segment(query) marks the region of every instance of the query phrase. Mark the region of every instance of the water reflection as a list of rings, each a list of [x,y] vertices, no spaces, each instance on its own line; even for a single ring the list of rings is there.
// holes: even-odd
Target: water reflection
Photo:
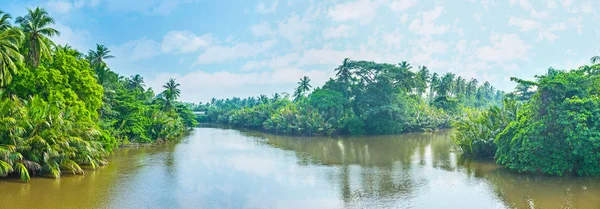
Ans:
[[[513,173],[501,168],[491,161],[470,160],[462,158],[456,153],[448,132],[410,134],[394,136],[322,138],[301,138],[278,136],[248,131],[214,128],[198,128],[182,143],[134,149],[121,149],[110,158],[110,165],[95,171],[86,171],[86,176],[65,176],[59,180],[36,178],[29,183],[21,183],[14,179],[0,179],[0,207],[19,208],[367,208],[585,208],[600,208],[600,178],[548,177]]]

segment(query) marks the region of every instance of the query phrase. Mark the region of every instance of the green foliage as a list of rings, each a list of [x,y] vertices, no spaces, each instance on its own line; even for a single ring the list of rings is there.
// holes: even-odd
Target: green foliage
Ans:
[[[497,162],[509,168],[522,172],[539,172],[556,175],[574,172],[579,175],[594,176],[600,175],[600,137],[600,101],[599,97],[600,65],[585,66],[575,70],[567,71],[561,71],[550,69],[546,75],[537,77],[537,91],[530,101],[519,111],[517,121],[513,122],[501,133],[497,136],[496,141],[498,148],[496,155]]]
[[[311,136],[316,135],[347,134],[355,135],[370,134],[392,134],[410,131],[428,131],[450,127],[450,123],[459,115],[463,107],[481,107],[485,105],[498,103],[505,94],[496,90],[488,83],[478,87],[476,80],[468,83],[461,77],[447,72],[440,80],[437,74],[430,75],[427,67],[423,66],[415,73],[408,62],[403,62],[398,65],[344,59],[343,63],[335,69],[336,78],[328,81],[321,87],[316,87],[312,93],[308,77],[301,78],[293,95],[294,100],[290,101],[287,97],[281,98],[278,93],[271,99],[264,95],[258,97],[222,99],[212,99],[210,103],[197,105],[196,110],[207,111],[205,115],[197,118],[203,122],[212,122],[263,130],[280,134]],[[425,98],[425,93],[430,88],[430,98]]]
[[[177,100],[181,92],[178,84],[172,78],[165,86],[165,91],[159,96],[154,95],[153,90],[144,88],[142,77],[138,75],[125,79],[109,69],[104,60],[114,58],[106,47],[98,44],[95,51],[91,50],[85,58],[80,53],[67,45],[55,47],[49,38],[60,33],[51,27],[54,21],[43,8],[28,10],[27,16],[16,18],[20,28],[12,27],[8,21],[10,16],[0,11],[0,176],[19,175],[23,181],[29,181],[32,175],[45,175],[59,178],[62,173],[83,174],[82,166],[96,168],[107,163],[104,157],[121,144],[131,142],[149,142],[175,139],[197,124],[196,117],[190,108]]]
[[[465,155],[484,158],[493,157],[496,152],[496,145],[494,141],[497,135],[501,132],[513,121],[515,121],[519,105],[515,100],[505,100],[502,107],[492,106],[485,110],[467,110],[466,116],[454,123],[453,126],[455,130],[453,137],[453,141],[461,150]]]

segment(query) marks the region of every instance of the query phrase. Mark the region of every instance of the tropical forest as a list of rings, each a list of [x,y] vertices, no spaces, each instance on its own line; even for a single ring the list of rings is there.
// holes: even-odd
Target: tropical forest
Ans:
[[[332,6],[309,6],[305,13],[290,12],[290,18],[276,22],[263,21],[242,32],[220,13],[219,6],[208,4],[201,15],[181,6],[202,4],[190,1],[166,1],[148,8],[137,2],[134,11],[127,2],[83,1],[56,1],[23,6],[17,1],[0,7],[0,198],[0,208],[405,208],[600,208],[600,54],[588,56],[569,47],[566,54],[579,56],[580,61],[554,67],[526,71],[531,65],[517,65],[508,61],[535,62],[537,54],[520,54],[518,49],[528,51],[534,43],[518,42],[515,34],[503,36],[493,32],[491,39],[496,45],[480,47],[480,40],[457,44],[451,61],[443,62],[434,52],[412,56],[410,46],[397,56],[369,50],[373,43],[385,42],[382,51],[401,46],[409,31],[425,38],[407,43],[419,45],[425,51],[447,51],[446,46],[432,39],[437,35],[455,33],[461,37],[469,35],[456,26],[464,19],[457,18],[452,26],[435,25],[436,18],[449,12],[439,6],[413,20],[398,14],[398,27],[407,27],[406,33],[391,32],[375,39],[389,24],[377,21],[385,15],[352,19],[373,3],[380,10],[403,12],[422,2],[399,0],[381,1],[359,0]],[[546,26],[512,17],[507,27],[519,27],[523,34],[538,31],[536,43],[562,41],[555,33],[580,26],[582,17],[565,19],[569,24]],[[169,20],[188,14],[209,27],[226,31],[227,39],[219,32],[197,35],[189,29],[173,30],[155,40],[155,32]],[[87,17],[97,15],[87,20],[71,20],[73,25],[90,25],[90,32],[109,25],[126,37],[143,34],[143,38],[117,46],[106,36],[74,30],[61,23],[72,16]],[[272,5],[262,2],[231,17],[257,13],[265,18],[293,8],[297,3],[275,1]],[[320,16],[338,22],[357,21],[355,26],[347,25],[324,29],[321,38],[298,37],[304,30],[314,30]],[[347,50],[339,54],[334,48],[355,43],[354,36],[361,36],[371,24],[380,24],[358,51]],[[526,1],[511,1],[509,6],[529,9],[527,14],[540,20],[551,18]],[[255,39],[275,39],[251,45],[231,35],[249,32]],[[236,58],[251,60],[237,70],[219,71],[210,68],[237,66]],[[291,42],[290,53],[276,57],[277,49],[289,47],[281,39]],[[197,27],[196,20],[180,20],[177,27]],[[224,28],[207,17],[221,17],[231,28]],[[310,44],[328,42],[323,48],[306,50]],[[192,61],[185,54],[204,51]],[[87,40],[94,47],[82,48],[81,40]],[[589,15],[588,6],[584,5],[578,11]],[[474,15],[476,23],[490,17]],[[153,69],[173,66],[167,73]],[[461,53],[474,53],[463,61]],[[146,21],[146,26],[135,25],[142,20]],[[253,72],[271,67],[273,71]],[[261,56],[274,57],[259,62]],[[468,65],[475,59],[486,61]],[[584,30],[573,28],[580,35]]]

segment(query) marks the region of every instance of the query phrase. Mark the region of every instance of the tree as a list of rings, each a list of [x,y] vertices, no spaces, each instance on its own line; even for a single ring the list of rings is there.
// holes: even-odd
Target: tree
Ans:
[[[412,66],[406,61],[401,61],[403,62],[399,63],[399,67],[406,70],[411,70],[412,68]],[[425,68],[426,70],[426,67]]]
[[[13,75],[17,72],[17,68],[16,63],[23,62],[23,57],[18,49],[18,45],[21,40],[23,35],[22,35],[21,31],[15,28],[10,28],[8,29],[0,30],[0,88],[5,86],[12,81]]]
[[[25,34],[25,45],[27,53],[27,62],[29,66],[37,67],[40,63],[40,60],[44,57],[51,58],[50,53],[50,48],[55,44],[50,39],[51,37],[60,35],[59,31],[49,26],[54,24],[54,19],[50,17],[45,9],[37,7],[34,10],[28,9],[28,15],[16,18],[16,23],[20,24],[21,28]]]
[[[310,91],[311,87],[312,87],[309,82],[310,82],[310,79],[306,76],[302,77],[298,83],[298,86],[295,91],[294,93],[294,97],[298,98],[304,96],[306,92]]]
[[[600,64],[600,56],[593,56],[590,60],[592,64]]]
[[[417,86],[417,93],[419,96],[423,96],[427,90],[427,86],[430,81],[431,77],[430,73],[427,67],[425,66],[421,66],[420,68],[419,66],[419,70],[417,73],[417,77],[418,81]]]
[[[133,76],[130,76],[129,83],[129,87],[133,89],[143,89],[145,86],[144,82],[143,77],[142,77],[138,74],[137,74]]]
[[[165,89],[162,93],[162,94],[165,100],[165,109],[171,109],[173,101],[174,101],[180,96],[181,92],[179,88],[180,84],[175,81],[175,79],[171,78],[170,78],[168,82],[161,87],[165,88]]]
[[[352,62],[349,58],[345,58],[343,61],[342,65],[338,66],[335,70],[338,80],[346,84],[348,84],[349,83],[352,76],[351,67],[351,62]]]
[[[104,45],[96,44],[96,50],[89,50],[88,55],[89,56],[88,60],[91,60],[91,64],[94,65],[101,65],[106,64],[104,60],[109,59],[116,58],[112,55],[110,55],[111,51],[106,47]]]
[[[0,31],[6,30],[12,27],[9,21],[12,17],[9,14],[5,13],[1,10],[0,11]]]

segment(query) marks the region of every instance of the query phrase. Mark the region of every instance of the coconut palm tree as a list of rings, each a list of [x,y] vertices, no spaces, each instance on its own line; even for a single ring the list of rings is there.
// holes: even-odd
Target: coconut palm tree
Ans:
[[[418,82],[417,89],[417,93],[420,97],[421,96],[427,91],[428,83],[430,82],[431,76],[431,75],[427,67],[426,66],[422,66],[418,68],[420,69],[419,70],[416,75],[417,75]],[[402,69],[402,64],[401,67]]]
[[[145,86],[144,82],[143,77],[138,74],[134,75],[136,76],[130,76],[129,83],[129,87],[133,89],[143,89]]]
[[[0,31],[3,30],[5,30],[11,28],[11,25],[9,20],[12,18],[9,14],[5,13],[1,10],[0,11]]]
[[[89,50],[88,55],[88,60],[92,65],[96,65],[105,64],[105,60],[115,58],[114,56],[110,54],[111,52],[108,48],[103,45],[97,44],[96,45],[96,50]]]
[[[162,86],[166,89],[162,92],[162,94],[165,100],[165,103],[164,108],[167,109],[171,109],[173,101],[174,101],[180,96],[181,92],[179,88],[180,84],[175,81],[175,79],[171,78],[170,78],[168,82]]]
[[[19,29],[13,28],[8,28],[10,29],[0,30],[0,88],[6,85],[12,81],[12,75],[17,72],[17,68],[16,63],[23,62],[23,57],[18,48],[19,43],[22,39],[23,35]]]
[[[50,50],[54,43],[50,39],[51,37],[60,35],[59,31],[49,26],[54,24],[54,19],[50,17],[45,9],[37,7],[34,10],[28,9],[28,14],[22,17],[16,17],[16,23],[20,24],[21,28],[25,34],[25,45],[27,53],[27,62],[30,66],[37,67],[40,63],[41,57],[46,57],[51,58],[50,54]]]
[[[294,92],[294,97],[298,98],[299,97],[304,96],[306,92],[310,91],[311,87],[312,87],[310,84],[310,79],[306,76],[302,77],[298,83],[299,86],[296,89],[295,94]]]
[[[352,61],[348,58],[345,58],[343,61],[342,65],[341,65],[335,69],[336,72],[336,76],[338,79],[346,84],[349,83],[352,75],[351,70],[351,66],[350,66]]]
[[[412,66],[406,61],[402,61],[402,62],[398,64],[400,68],[408,70],[412,69]]]
[[[600,64],[600,56],[593,56],[590,60],[592,64]]]

